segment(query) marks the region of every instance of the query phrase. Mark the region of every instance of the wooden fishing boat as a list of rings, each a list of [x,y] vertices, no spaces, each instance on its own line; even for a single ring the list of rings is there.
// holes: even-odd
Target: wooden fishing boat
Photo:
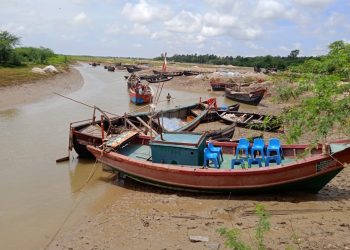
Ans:
[[[113,117],[111,118],[101,110],[95,106],[92,119],[83,120],[70,123],[69,144],[69,148],[70,150],[74,149],[80,158],[93,158],[92,154],[87,150],[86,146],[89,145],[98,146],[103,143],[103,139],[108,137],[111,135],[117,135],[124,131],[131,130],[137,131],[141,134],[146,135],[150,135],[151,128],[147,125],[149,120],[149,114],[145,112],[119,117]],[[103,116],[103,120],[96,120],[95,114],[97,109]],[[152,130],[152,135],[154,136],[158,135],[157,131]]]
[[[184,71],[183,74],[183,75],[187,76],[198,75],[201,73],[198,71],[192,71],[186,70],[188,71]]]
[[[108,71],[113,72],[115,71],[115,67],[113,66],[108,66],[107,69]]]
[[[175,109],[162,111],[158,112],[156,116],[153,119],[153,124],[157,131],[164,131],[162,132],[169,131],[174,132],[187,131],[191,131],[198,126],[208,113],[209,109],[208,105],[202,103],[198,103],[193,105],[182,108]]]
[[[143,135],[156,136],[161,133],[162,129],[158,122],[158,119],[153,119],[152,128],[149,126],[151,117],[151,114],[147,112],[136,113],[122,116],[109,118],[103,111],[96,107],[95,107],[92,118],[81,121],[73,122],[70,125],[69,148],[70,150],[74,149],[80,158],[91,158],[92,156],[90,152],[86,149],[86,145],[91,145],[98,146],[102,144],[102,136],[105,138],[118,134],[125,130],[133,130],[138,132]],[[189,120],[183,123],[183,128],[180,127],[176,128],[180,131],[188,131],[192,130],[201,123],[218,121],[220,112],[239,108],[239,104],[223,108],[213,111],[214,110],[209,109],[208,113],[204,107],[208,108],[208,104],[205,102],[202,104],[192,104],[187,106],[172,108],[171,109],[158,111],[154,116],[162,117],[161,113],[173,114],[188,113],[190,109],[197,113],[191,121]],[[231,125],[224,125],[221,127],[217,128],[217,131],[213,131],[212,126],[206,130],[211,130],[211,137],[220,139],[232,137],[229,132],[233,133]],[[101,120],[96,120],[96,109],[102,114],[104,118],[101,126]],[[204,130],[201,125],[199,129]],[[162,120],[160,119],[160,125]]]
[[[266,93],[266,89],[261,88],[256,90],[244,92],[242,91],[238,92],[233,90],[229,88],[226,88],[225,91],[225,95],[226,97],[235,101],[247,104],[254,105],[258,105],[262,99],[265,93]]]
[[[133,86],[135,86],[141,82],[140,76],[139,78],[136,74],[132,73],[129,77],[128,75],[127,81],[127,85],[129,89],[130,88]]]
[[[147,112],[136,113],[122,116],[109,118],[109,116],[102,110],[97,107],[94,107],[92,118],[81,121],[78,121],[70,123],[69,144],[69,148],[70,150],[74,149],[80,158],[91,158],[92,156],[90,152],[86,148],[87,145],[92,145],[97,146],[102,145],[103,139],[120,133],[125,130],[133,130],[141,133],[139,134],[156,136],[160,133],[161,127],[157,123],[156,118],[154,121],[155,126],[151,128],[149,125],[150,123],[151,114]],[[197,108],[199,104],[193,104],[186,106],[173,108],[162,111],[158,111],[158,113],[165,113],[172,114],[188,112],[188,110],[195,109]],[[191,123],[188,122],[183,124],[185,128],[177,128],[181,131],[190,130],[200,123],[200,119],[204,118],[207,111],[205,110],[202,116],[201,113],[196,121],[194,118]],[[96,112],[103,114],[104,120],[96,120]]]
[[[225,90],[225,89],[227,85],[227,83],[220,81],[211,81],[210,84],[213,91],[221,91]]]
[[[281,127],[282,123],[276,116],[253,113],[233,111],[228,111],[220,113],[220,116],[225,122],[230,123],[235,122],[238,127],[242,127],[251,129],[267,131],[272,132],[276,132]]]
[[[149,85],[138,83],[135,85],[133,85],[129,88],[128,89],[130,100],[133,103],[137,105],[141,105],[146,104],[151,102],[153,97],[153,92],[152,88]]]
[[[107,146],[101,147],[87,146],[88,150],[95,156],[97,160],[104,164],[104,168],[118,173],[120,177],[128,177],[140,182],[156,186],[177,190],[182,190],[196,192],[222,192],[258,194],[264,192],[296,191],[317,193],[321,189],[344,168],[343,164],[350,163],[350,141],[331,144],[327,149],[327,154],[322,154],[320,146],[302,159],[300,155],[305,155],[308,145],[282,145],[284,158],[279,165],[264,167],[254,167],[249,168],[237,167],[231,169],[230,162],[233,157],[232,153],[237,146],[234,142],[214,142],[214,145],[222,147],[223,153],[223,160],[219,168],[203,168],[203,150],[206,146],[204,135],[165,133],[151,141],[149,137],[141,136],[136,136],[126,145],[116,150]]]
[[[136,66],[125,66],[127,70],[129,73],[133,73],[139,71],[141,71],[143,69]]]
[[[214,101],[208,105],[208,102],[199,103],[188,107],[158,112],[157,116],[155,116],[153,120],[154,124],[153,128],[154,127],[158,133],[167,132],[172,132],[191,131],[199,133],[206,133],[207,138],[222,140],[230,140],[234,133],[236,125],[234,122],[226,122],[219,116],[220,109],[214,109],[213,105],[216,101],[213,97]],[[234,105],[229,107],[233,109],[239,108],[239,105]]]
[[[149,77],[145,78],[146,81],[150,83],[155,83],[168,81],[174,78],[172,77],[174,76],[172,76],[156,75],[152,77]]]
[[[250,85],[247,83],[238,83],[240,84],[234,83],[229,83],[218,80],[213,80],[209,82],[213,91],[223,91],[227,88],[232,89],[230,90],[240,91],[238,90],[242,88],[240,87],[247,87]]]
[[[157,75],[170,76],[181,76],[185,73],[182,71],[172,71],[174,72],[164,71],[166,72],[161,71],[153,70],[153,73]]]

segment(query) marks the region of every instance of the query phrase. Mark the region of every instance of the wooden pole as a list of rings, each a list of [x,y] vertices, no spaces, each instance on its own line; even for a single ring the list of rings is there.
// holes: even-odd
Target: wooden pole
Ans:
[[[101,134],[102,141],[103,143],[104,139],[104,117],[105,116],[101,115],[101,130],[102,136]]]

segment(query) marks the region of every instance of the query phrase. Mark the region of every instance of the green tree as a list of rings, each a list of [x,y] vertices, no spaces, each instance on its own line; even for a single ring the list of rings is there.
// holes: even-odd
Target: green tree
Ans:
[[[297,50],[292,50],[289,55],[290,58],[296,58],[299,54],[300,50],[296,49]]]
[[[288,96],[284,93],[284,100],[293,96],[302,100],[299,104],[291,108],[283,116],[284,122],[288,129],[288,138],[290,142],[296,141],[303,135],[308,133],[313,137],[311,144],[321,143],[325,144],[327,137],[335,127],[349,137],[350,133],[350,89],[349,78],[350,56],[350,44],[338,41],[329,45],[330,52],[319,60],[309,60],[297,67],[291,69],[298,74],[293,75],[293,77],[298,76],[292,80],[297,83]]]
[[[19,60],[16,59],[18,59],[16,55],[12,54],[14,53],[14,47],[20,43],[20,38],[6,31],[0,31],[0,65],[5,65],[10,63],[10,59],[11,60],[15,62]]]

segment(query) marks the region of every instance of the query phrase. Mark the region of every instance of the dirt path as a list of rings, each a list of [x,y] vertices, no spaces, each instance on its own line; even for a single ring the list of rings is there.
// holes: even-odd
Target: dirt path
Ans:
[[[83,79],[78,70],[71,67],[69,71],[60,73],[48,79],[39,80],[32,83],[29,83],[7,87],[0,88],[0,111],[18,107],[18,106],[36,102],[43,99],[53,95],[53,92],[59,92],[65,94],[77,90],[82,87],[84,83]]]

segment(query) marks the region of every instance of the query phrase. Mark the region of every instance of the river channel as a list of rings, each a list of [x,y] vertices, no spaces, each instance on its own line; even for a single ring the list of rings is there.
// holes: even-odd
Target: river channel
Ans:
[[[68,154],[68,135],[70,122],[88,119],[92,116],[92,109],[59,96],[55,96],[36,103],[0,112],[1,149],[0,154],[0,190],[1,194],[0,213],[0,249],[41,249],[48,245],[58,232],[80,220],[85,216],[97,213],[109,204],[116,202],[119,196],[128,192],[132,195],[132,190],[113,184],[111,174],[102,172],[101,167],[96,165],[95,160],[80,160],[75,153],[71,153],[70,161],[57,164],[55,160]],[[100,67],[94,68],[86,64],[76,66],[85,81],[83,87],[67,96],[90,105],[95,105],[103,109],[116,114],[120,114],[141,108],[130,103],[123,71],[111,73]],[[160,102],[163,108],[193,103],[199,100],[200,96],[207,97],[210,92],[196,93],[163,89],[160,100],[164,100],[169,91],[175,99],[169,103],[165,102]],[[219,97],[219,102],[225,102],[224,97]]]

